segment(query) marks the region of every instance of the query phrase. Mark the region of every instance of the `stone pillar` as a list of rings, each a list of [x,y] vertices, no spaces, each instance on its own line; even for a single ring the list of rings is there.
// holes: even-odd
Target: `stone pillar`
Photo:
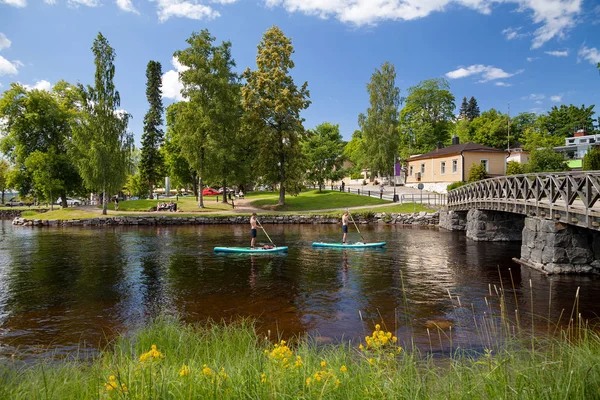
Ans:
[[[466,234],[468,238],[477,241],[521,241],[524,224],[524,216],[517,214],[498,211],[494,211],[471,209],[467,214]]]
[[[462,231],[466,230],[467,218],[467,211],[449,211],[446,209],[442,209],[439,213],[439,227],[442,228],[453,231]]]
[[[527,216],[522,235],[521,261],[526,265],[549,274],[590,273],[600,273],[600,232],[558,222]]]

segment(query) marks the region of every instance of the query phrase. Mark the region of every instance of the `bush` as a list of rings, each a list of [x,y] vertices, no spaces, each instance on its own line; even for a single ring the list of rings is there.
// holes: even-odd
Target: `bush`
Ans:
[[[350,178],[354,180],[361,179],[363,178],[363,174],[359,173],[354,173],[350,175]]]
[[[525,169],[524,165],[515,161],[509,161],[506,168],[506,175],[516,175],[523,174],[525,173]]]
[[[468,182],[474,182],[488,178],[487,172],[483,164],[472,163],[471,170],[470,170],[468,178]]]
[[[565,162],[564,158],[561,154],[557,153],[551,148],[536,150],[532,150],[530,159],[525,168],[526,172],[530,173],[553,172],[559,172],[568,171],[569,169]]]
[[[366,180],[363,180],[362,185],[367,185],[367,184]]]
[[[467,184],[468,183],[463,181],[460,181],[452,183],[447,186],[447,191],[449,191],[458,188]]]
[[[591,148],[586,154],[583,159],[583,163],[582,168],[584,170],[600,170],[600,148],[596,147]]]

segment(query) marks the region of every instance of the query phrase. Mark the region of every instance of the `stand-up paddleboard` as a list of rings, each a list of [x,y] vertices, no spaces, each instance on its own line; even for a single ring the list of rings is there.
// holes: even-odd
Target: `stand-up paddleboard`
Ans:
[[[313,247],[343,248],[353,249],[368,248],[374,248],[383,247],[387,244],[385,242],[363,243],[359,242],[351,244],[336,243],[314,242],[312,244]]]
[[[283,246],[275,247],[267,246],[269,247],[258,247],[254,248],[246,247],[215,247],[214,250],[215,253],[254,253],[252,254],[276,253],[287,252],[288,248],[287,246]]]

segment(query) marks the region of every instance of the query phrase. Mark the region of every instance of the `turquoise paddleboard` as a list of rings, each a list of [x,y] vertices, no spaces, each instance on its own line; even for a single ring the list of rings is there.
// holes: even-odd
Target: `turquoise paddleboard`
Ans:
[[[253,249],[249,247],[215,247],[213,252],[222,253],[254,253],[254,254],[258,253],[262,254],[263,253],[274,253],[287,252],[288,248],[287,246],[282,246],[278,247],[267,248],[257,247]]]
[[[363,243],[359,242],[351,244],[335,243],[313,242],[311,246],[316,247],[341,248],[357,249],[362,248],[371,248],[384,247],[386,244],[386,242],[367,243]]]

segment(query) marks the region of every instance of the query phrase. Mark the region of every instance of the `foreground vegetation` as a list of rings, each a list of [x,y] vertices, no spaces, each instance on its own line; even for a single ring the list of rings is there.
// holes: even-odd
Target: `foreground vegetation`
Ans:
[[[5,399],[115,399],[120,398],[143,399],[172,399],[193,398],[212,399],[235,398],[363,399],[367,398],[458,399],[532,399],[597,398],[600,390],[600,370],[597,366],[600,355],[600,338],[593,331],[583,331],[576,342],[563,339],[528,341],[529,347],[517,341],[500,348],[491,348],[477,354],[454,353],[446,360],[438,360],[414,350],[401,349],[392,333],[379,326],[358,345],[347,342],[329,346],[317,346],[309,340],[278,341],[275,345],[267,337],[256,335],[253,324],[243,321],[231,325],[213,324],[202,326],[184,325],[172,319],[158,319],[149,326],[128,337],[121,337],[91,362],[63,361],[42,361],[29,367],[20,367],[17,361],[7,361],[0,369],[0,398]]]
[[[296,211],[317,210],[334,209],[348,207],[369,206],[383,204],[393,204],[392,202],[376,198],[336,191],[329,191],[325,190],[321,192],[315,190],[300,193],[298,196],[288,197],[284,206],[277,205],[279,198],[274,194],[252,201],[251,204],[253,207],[262,208],[279,211]]]

